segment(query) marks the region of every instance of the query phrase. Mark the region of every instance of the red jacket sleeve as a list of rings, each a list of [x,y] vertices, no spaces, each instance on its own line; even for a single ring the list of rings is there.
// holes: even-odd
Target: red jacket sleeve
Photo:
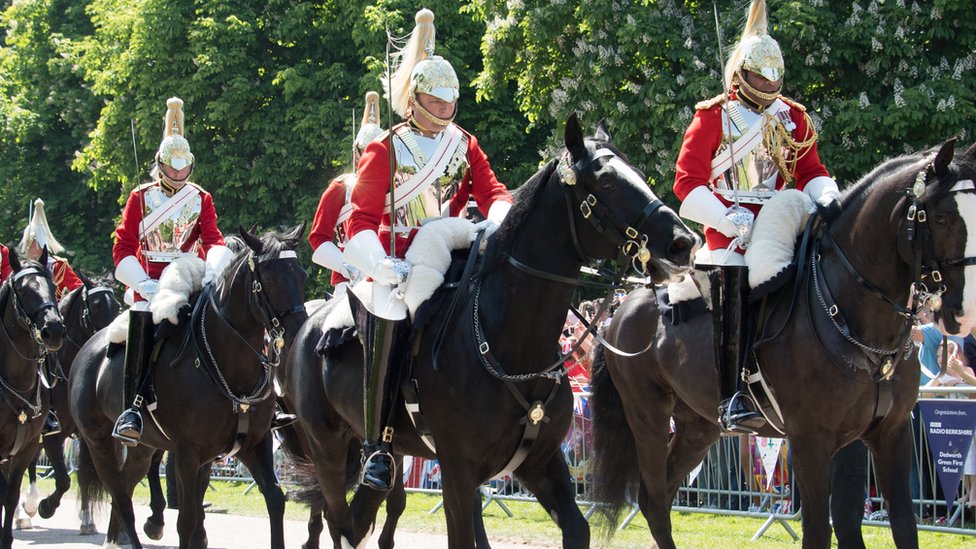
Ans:
[[[0,283],[4,282],[9,276],[12,272],[12,268],[9,263],[8,254],[9,252],[7,247],[3,245],[0,245],[0,255],[2,255],[2,260],[0,260]]]
[[[816,177],[822,176],[829,177],[829,173],[819,158],[816,141],[811,146],[798,152],[800,157],[794,169],[795,188],[802,191],[808,182]],[[792,134],[796,141],[801,142],[809,138],[813,132],[809,125],[810,120],[803,111],[791,105],[790,115],[796,126]]]
[[[66,294],[82,285],[83,283],[64,258],[56,258],[53,270],[53,281],[56,287],[56,297],[59,301]]]
[[[512,198],[505,185],[498,181],[485,154],[478,144],[476,137],[465,132],[468,137],[468,146],[467,157],[469,168],[459,187],[469,192],[458,191],[451,203],[450,210],[450,216],[457,216],[465,208],[469,196],[473,196],[482,214],[486,216],[491,205],[498,199],[512,204]]]
[[[386,199],[390,183],[390,159],[388,150],[389,138],[375,139],[367,145],[360,159],[358,170],[358,179],[351,195],[352,211],[347,225],[348,230],[347,239],[351,238],[361,231],[368,230],[379,232],[379,227],[385,216]]]
[[[114,232],[115,241],[113,247],[113,262],[117,266],[121,260],[130,255],[136,256],[139,249],[139,225],[142,219],[141,198],[141,189],[135,189],[130,194],[123,210],[121,222]]]
[[[346,202],[346,184],[344,180],[337,178],[331,182],[322,195],[315,213],[310,233],[308,238],[313,252],[323,243],[333,241],[336,233],[336,224],[342,208]]]
[[[697,187],[710,184],[711,162],[721,143],[722,134],[721,127],[721,106],[717,106],[711,108],[697,111],[685,134],[677,160],[675,180],[673,190],[678,199],[683,201],[688,194]]]

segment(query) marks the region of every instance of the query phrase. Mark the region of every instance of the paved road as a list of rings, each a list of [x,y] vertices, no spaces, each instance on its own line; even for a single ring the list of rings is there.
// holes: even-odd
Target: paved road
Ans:
[[[33,520],[34,529],[14,531],[14,548],[47,549],[73,549],[101,547],[104,541],[104,533],[88,536],[79,536],[78,529],[77,506],[75,501],[66,499],[55,516],[50,519],[45,519],[35,516]],[[207,515],[206,522],[210,549],[259,549],[268,547],[270,537],[268,521],[263,518],[238,516],[214,513]],[[401,530],[396,533],[396,549],[433,549],[447,546],[447,539],[444,535],[407,532]],[[140,539],[146,548],[178,548],[178,538],[176,532],[177,510],[165,510],[166,529],[163,539],[155,543],[142,535]],[[285,521],[285,540],[287,549],[298,549],[307,537],[306,524],[299,521]],[[498,542],[492,542],[493,549],[543,549],[542,547]],[[139,529],[150,513],[147,506],[136,506],[136,523]],[[103,533],[107,522],[107,507],[103,517],[96,522]],[[321,543],[323,547],[332,546],[324,533]],[[367,547],[376,548],[378,533]]]

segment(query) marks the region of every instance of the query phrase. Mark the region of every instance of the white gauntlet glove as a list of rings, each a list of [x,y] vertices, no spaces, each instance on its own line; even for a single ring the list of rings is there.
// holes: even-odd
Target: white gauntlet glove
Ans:
[[[371,274],[371,278],[375,281],[390,286],[395,286],[405,282],[410,272],[411,266],[408,262],[389,256],[380,260],[375,266]]]
[[[152,297],[159,291],[159,283],[156,279],[147,278],[136,285],[137,292],[148,301],[151,301]]]

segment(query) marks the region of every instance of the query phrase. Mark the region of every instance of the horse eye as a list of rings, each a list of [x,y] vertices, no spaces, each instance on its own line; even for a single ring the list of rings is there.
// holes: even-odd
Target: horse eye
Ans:
[[[944,214],[940,214],[935,217],[935,222],[940,225],[944,225],[948,223],[948,216]]]

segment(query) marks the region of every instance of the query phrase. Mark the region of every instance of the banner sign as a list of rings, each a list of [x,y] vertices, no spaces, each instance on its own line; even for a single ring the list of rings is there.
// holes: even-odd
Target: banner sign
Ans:
[[[976,400],[932,399],[920,399],[918,403],[921,411],[923,423],[931,454],[947,504],[947,509],[951,510],[956,497],[958,487],[963,474],[964,465],[976,428]]]
[[[766,477],[766,489],[770,490],[774,477],[775,468],[780,455],[780,451],[784,441],[784,438],[761,437],[757,436],[755,440],[755,444],[760,455],[761,461]]]

